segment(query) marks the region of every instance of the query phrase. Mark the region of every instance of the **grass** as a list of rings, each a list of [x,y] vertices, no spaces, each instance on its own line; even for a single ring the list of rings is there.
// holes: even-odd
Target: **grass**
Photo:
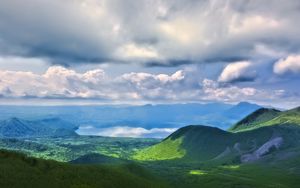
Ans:
[[[67,162],[73,160],[90,153],[96,153],[116,158],[128,159],[134,153],[138,150],[145,148],[157,143],[161,140],[155,139],[124,138],[114,138],[91,136],[79,136],[77,137],[51,138],[41,138],[19,139],[0,139],[0,148],[5,149],[19,151],[25,153],[30,156],[46,159],[50,159],[62,162]]]
[[[187,184],[191,187],[195,187],[195,185],[203,185],[203,187],[215,187],[213,188],[220,187],[280,187],[285,188],[297,187],[300,183],[299,179],[299,175],[292,174],[288,174],[286,171],[269,167],[263,166],[250,165],[246,165],[239,168],[227,168],[219,167],[211,168],[207,171],[205,175],[199,176],[188,176],[186,180]]]
[[[200,126],[190,126],[179,130],[161,142],[148,148],[138,151],[132,158],[136,160],[147,161],[171,160],[175,160],[183,162],[192,162],[190,161],[199,162],[220,161],[223,163],[233,163],[240,162],[241,155],[254,152],[276,135],[276,137],[281,137],[284,141],[279,150],[286,150],[287,148],[300,146],[300,131],[299,126],[278,125],[280,126],[271,126],[263,127],[254,130],[235,133],[228,132],[215,128]]]
[[[222,166],[222,168],[227,169],[233,169],[231,170],[235,169],[239,169],[240,167],[240,165],[224,165],[226,166]]]
[[[133,159],[138,160],[148,161],[167,160],[171,160],[178,159],[188,161],[192,160],[201,161],[208,160],[216,156],[225,150],[227,145],[233,142],[229,139],[231,134],[219,129],[210,127],[200,126],[189,126],[182,128],[172,134],[167,138],[158,144],[152,146],[148,148],[140,150],[133,157]]]
[[[289,169],[294,166],[300,166],[299,160],[292,162],[284,161],[287,163],[282,166],[278,165],[254,164],[232,165],[224,165],[212,164],[208,165],[204,163],[182,164],[175,163],[171,164],[163,163],[151,164],[147,167],[152,169],[156,174],[170,182],[170,186],[176,188],[193,188],[197,187],[206,188],[230,188],[234,187],[243,188],[253,188],[251,187],[260,188],[272,187],[285,188],[297,188],[300,183],[300,173],[291,172]]]
[[[237,132],[250,131],[261,127],[279,125],[300,125],[300,112],[299,108],[296,108],[291,110],[280,112],[275,110],[269,109],[260,109],[255,112],[251,114],[229,129],[232,132]]]
[[[72,164],[58,162],[27,157],[22,154],[0,150],[0,187],[7,188],[37,188],[41,187],[46,188],[97,188],[101,187],[110,188],[108,187],[116,188],[120,187],[124,188],[143,187],[166,187],[165,183],[155,177],[145,169],[133,163],[121,165],[70,165]]]
[[[159,187],[190,188],[198,187],[209,188],[253,187],[260,188],[270,187],[287,188],[296,188],[300,183],[300,147],[299,143],[300,133],[298,126],[278,125],[280,126],[268,126],[250,131],[235,133],[226,132],[219,129],[200,126],[189,126],[176,132],[158,144],[154,145],[159,140],[143,139],[91,137],[34,139],[30,140],[4,140],[0,141],[0,147],[7,147],[17,149],[21,149],[29,154],[46,158],[59,159],[64,161],[84,155],[89,152],[104,154],[106,156],[93,155],[84,157],[93,162],[95,157],[100,162],[106,161],[110,162],[116,159],[107,158],[108,155],[124,159],[132,159],[130,155],[134,153],[133,157],[139,165],[127,161],[113,165],[75,165],[33,158],[18,154],[4,151],[0,152],[0,187],[10,187],[14,188],[23,187],[113,187]],[[267,156],[263,161],[250,164],[242,164],[236,159],[235,153],[219,160],[213,159],[229,147],[233,152],[233,147],[237,142],[242,153],[246,153],[255,150],[275,135],[285,139],[280,151],[275,154],[283,157],[287,154],[296,154],[293,158],[278,160],[273,153]]]
[[[201,170],[192,170],[188,173],[191,175],[206,175],[207,173]]]
[[[297,188],[300,183],[300,171],[291,171],[291,168],[300,167],[300,159],[296,158],[293,160],[286,160],[281,163],[271,165],[259,164],[225,165],[198,163],[169,163],[165,161],[157,162],[147,162],[141,163],[144,167],[132,163],[120,165],[74,165],[58,162],[27,157],[17,153],[4,151],[0,151],[0,187],[19,188],[31,188],[40,187],[47,188],[66,187],[77,188],[112,187],[116,188],[137,187],[153,187],[192,188],[198,187],[209,188],[228,188],[237,187],[246,188],[250,187],[263,188],[269,187],[288,188]],[[151,173],[144,169],[150,169]]]
[[[147,161],[164,160],[168,160],[181,158],[185,156],[185,151],[184,149],[180,149],[181,147],[182,142],[183,138],[180,138],[172,140],[170,137],[162,142],[153,146],[144,149],[140,151],[133,156],[133,159],[138,160]]]

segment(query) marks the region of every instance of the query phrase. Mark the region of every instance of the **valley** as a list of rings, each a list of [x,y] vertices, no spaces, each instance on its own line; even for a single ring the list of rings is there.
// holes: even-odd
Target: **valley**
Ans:
[[[8,120],[2,121],[0,148],[2,149],[0,167],[12,173],[22,165],[25,171],[31,169],[38,173],[31,174],[32,178],[37,178],[45,182],[44,175],[55,179],[52,186],[57,187],[66,180],[68,187],[97,187],[101,185],[108,187],[119,187],[118,184],[103,184],[103,182],[109,182],[116,178],[119,183],[135,187],[142,187],[146,185],[150,187],[174,187],[179,188],[186,187],[190,188],[199,187],[211,188],[220,187],[269,187],[296,188],[300,183],[300,125],[298,120],[300,113],[299,108],[281,112],[263,108],[255,111],[239,121],[226,131],[215,127],[199,125],[191,125],[182,127],[164,139],[88,136],[73,134],[74,126],[70,124],[63,129],[57,127],[53,124],[62,125],[66,122],[57,119],[53,120],[44,120],[39,124],[45,126],[42,130],[55,130],[53,135],[45,134],[30,121],[15,118]],[[3,170],[0,176],[1,182],[12,187],[20,187],[20,185],[12,183]],[[10,131],[14,132],[21,129],[32,130],[25,134],[9,135]],[[81,176],[74,182],[68,179],[75,176]],[[94,179],[97,174],[105,179],[100,180]],[[108,177],[100,174],[107,170],[106,174],[113,173]],[[60,171],[61,175],[52,175],[56,170]],[[22,170],[17,174],[22,177]],[[76,174],[70,169],[76,169]],[[135,178],[134,182],[129,178]],[[94,172],[89,175],[88,171]],[[59,179],[64,176],[64,180]]]
[[[113,138],[109,137],[89,136],[75,136],[70,137],[61,137],[29,138],[18,139],[14,138],[10,138],[0,139],[0,147],[4,149],[22,152],[30,156],[35,157],[54,160],[62,162],[68,162],[76,159],[82,156],[93,153],[100,154],[116,158],[130,159],[131,155],[137,151],[157,143],[161,140],[157,139],[143,138]]]

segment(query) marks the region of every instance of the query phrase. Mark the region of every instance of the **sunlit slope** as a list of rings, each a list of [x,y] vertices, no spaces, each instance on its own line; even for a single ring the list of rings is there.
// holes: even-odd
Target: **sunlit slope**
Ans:
[[[135,155],[133,157],[134,159],[139,160],[164,160],[175,159],[179,159],[185,156],[185,151],[181,146],[183,138],[181,137],[182,138],[173,139],[168,137],[168,138],[158,144],[155,145],[144,149],[139,152]]]
[[[285,158],[284,154],[290,152],[287,150],[295,149],[295,155],[298,155],[300,147],[300,127],[292,125],[281,125],[277,126],[268,126],[250,131],[235,133],[224,131],[217,128],[202,126],[188,126],[180,129],[172,134],[160,143],[137,152],[133,157],[134,159],[147,161],[166,160],[179,160],[189,162],[220,161],[234,163],[242,163],[264,159],[270,156],[281,155]]]
[[[191,159],[206,160],[211,158],[217,155],[222,152],[227,145],[232,144],[232,142],[229,138],[231,133],[227,133],[227,132],[220,129],[211,127],[203,126],[188,126],[180,129],[175,132],[158,144],[142,150],[135,155],[133,159],[142,160],[159,160],[180,159],[184,158],[187,159]]]
[[[0,187],[7,188],[30,188],[34,187],[53,188],[59,187],[76,188],[96,188],[103,187],[108,188],[110,187],[119,188],[148,187],[165,187],[161,182],[161,181],[155,178],[143,168],[135,164],[113,165],[74,165],[66,163],[62,163],[34,158],[25,157],[24,155],[1,150],[0,153]]]
[[[263,108],[258,110],[247,116],[236,124],[231,128],[230,127],[230,131],[234,132],[245,131],[254,129],[266,126],[281,125],[300,125],[300,107],[294,109],[286,111],[281,112],[277,110],[273,109],[267,109]]]

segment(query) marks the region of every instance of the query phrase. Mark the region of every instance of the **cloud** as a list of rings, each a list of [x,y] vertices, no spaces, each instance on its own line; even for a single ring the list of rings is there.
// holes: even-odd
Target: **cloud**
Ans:
[[[256,77],[256,73],[254,70],[250,70],[252,63],[247,61],[242,61],[244,62],[237,62],[228,64],[224,69],[218,79],[219,82],[237,82],[250,81],[254,81]]]
[[[104,128],[96,128],[92,126],[80,126],[78,130],[77,131],[78,134],[85,135],[95,135],[99,136],[118,137],[133,137],[154,138],[163,138],[176,131],[178,129],[176,128],[157,128],[147,129],[140,127],[119,126]]]
[[[273,69],[274,73],[281,75],[288,73],[292,73],[296,74],[300,73],[300,55],[291,55],[286,58],[282,59],[281,59],[275,63]]]
[[[265,94],[261,91],[251,87],[246,87],[242,88],[235,86],[230,85],[225,87],[220,86],[218,82],[212,80],[206,79],[204,79],[202,83],[203,87],[203,90],[206,95],[204,95],[205,99],[208,100],[227,101],[235,101],[236,99],[240,99],[241,101],[245,101],[254,98],[258,97],[259,95],[262,96]]]
[[[171,74],[154,74],[143,72],[135,72],[127,73],[112,77],[106,74],[104,70],[100,69],[95,69],[80,73],[72,69],[59,66],[53,66],[48,68],[45,72],[40,74],[26,71],[6,71],[0,70],[0,94],[2,99],[44,99],[51,100],[58,99],[69,100],[73,99],[80,100],[90,100],[101,101],[109,103],[130,103],[135,102],[142,103],[149,102],[153,103],[192,102],[199,102],[218,101],[225,102],[252,101],[261,101],[261,99],[269,99],[275,101],[292,99],[297,93],[290,93],[280,88],[280,92],[275,92],[278,90],[272,90],[260,89],[252,87],[243,87],[234,85],[230,83],[224,84],[214,80],[205,78],[203,79],[196,76],[196,73],[188,70],[179,70]]]
[[[190,0],[182,2],[175,0],[166,1],[160,0],[143,1],[135,0],[77,0],[62,1],[58,0],[25,0],[21,6],[19,0],[0,0],[0,56],[21,56],[37,58],[44,58],[55,64],[72,65],[78,63],[91,63],[116,62],[129,63],[133,62],[153,66],[174,66],[180,64],[224,61],[229,62],[248,59],[255,59],[263,57],[270,58],[278,55],[269,52],[279,52],[283,54],[299,53],[300,39],[298,34],[300,30],[297,26],[300,15],[298,8],[300,3],[298,0],[290,0],[283,5],[281,1],[273,0],[266,5],[257,0],[249,1],[245,0],[239,1],[232,0],[224,1],[219,0],[199,1]],[[259,48],[256,46],[265,46],[267,50]]]
[[[95,69],[83,73],[79,73],[73,70],[59,66],[51,66],[44,74],[36,74],[31,72],[13,71],[0,71],[0,92],[7,97],[25,97],[48,98],[75,98],[113,100],[138,100],[162,98],[166,98],[173,97],[170,95],[175,95],[175,90],[181,85],[179,84],[184,78],[184,74],[182,70],[176,72],[170,75],[164,74],[134,73],[128,73],[112,78],[106,75],[102,69]]]

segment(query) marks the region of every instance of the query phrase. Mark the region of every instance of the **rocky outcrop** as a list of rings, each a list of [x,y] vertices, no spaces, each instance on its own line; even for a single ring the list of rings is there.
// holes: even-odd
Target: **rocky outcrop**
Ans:
[[[273,148],[274,149],[279,149],[283,142],[283,138],[281,137],[277,137],[270,140],[264,144],[255,151],[253,153],[247,154],[241,156],[241,162],[245,163],[254,161],[258,160],[263,156],[271,152]]]

